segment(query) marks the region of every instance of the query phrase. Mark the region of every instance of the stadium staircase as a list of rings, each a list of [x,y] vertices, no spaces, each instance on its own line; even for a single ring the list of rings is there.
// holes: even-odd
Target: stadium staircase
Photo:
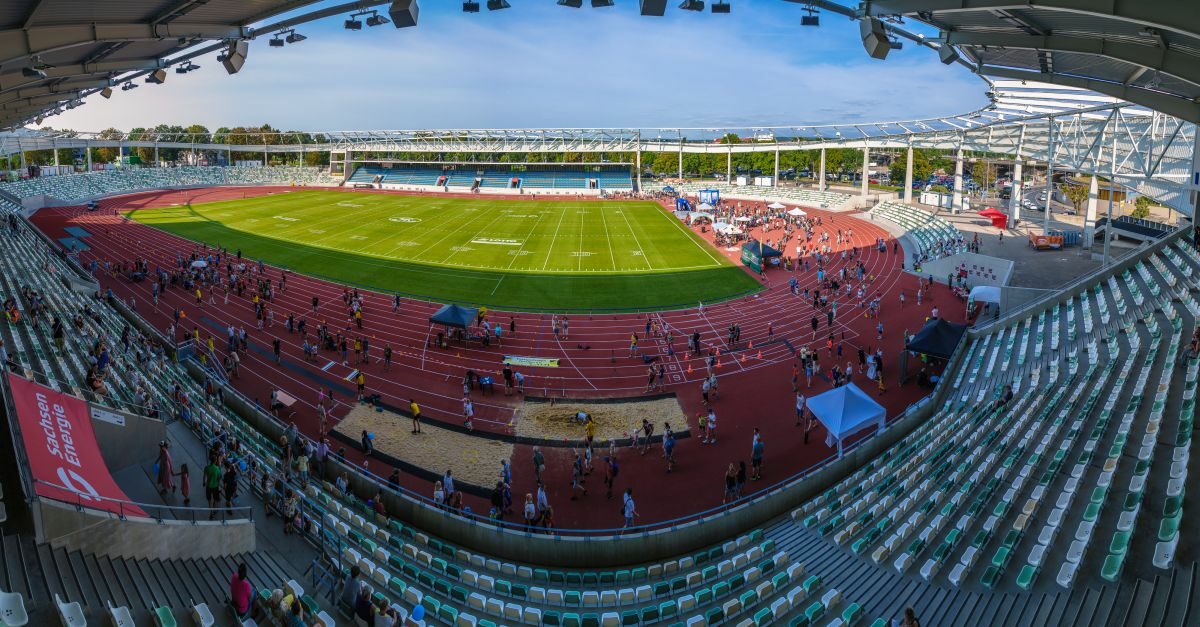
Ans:
[[[246,563],[252,585],[257,589],[277,589],[294,578],[271,557],[259,551],[208,559],[145,560],[92,555],[52,548],[47,544],[35,545],[29,536],[4,536],[3,549],[4,571],[3,590],[21,593],[26,600],[25,607],[32,625],[44,625],[59,622],[56,598],[68,603],[79,603],[82,614],[93,624],[109,624],[110,606],[127,609],[136,624],[164,624],[172,618],[179,624],[192,624],[192,608],[203,603],[220,625],[236,625],[227,608],[229,580],[241,563]]]

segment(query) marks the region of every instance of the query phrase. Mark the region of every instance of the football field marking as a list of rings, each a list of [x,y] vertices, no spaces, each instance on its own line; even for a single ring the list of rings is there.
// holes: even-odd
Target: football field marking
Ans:
[[[605,215],[606,212],[602,209],[600,213],[602,220],[602,224],[604,231],[606,244],[610,253],[610,259],[612,262],[612,270],[616,271],[618,269],[615,260],[615,255],[613,251],[611,239],[609,236]]]
[[[550,244],[548,247],[547,254],[541,269],[544,271],[552,254],[554,244],[556,240],[561,227],[562,220],[565,218],[566,210],[560,210],[560,218],[556,226],[555,232],[550,239]]]
[[[718,266],[722,265],[719,257],[715,256],[712,246],[705,246],[698,241],[691,230],[683,226],[681,221],[663,211],[655,209],[658,213],[671,222],[682,232],[682,235],[698,247],[715,261],[713,265]]]
[[[643,249],[637,236],[636,230],[633,228],[626,215],[622,212],[622,217],[633,235],[637,249],[642,252],[642,257],[646,262],[648,269],[654,269]]]

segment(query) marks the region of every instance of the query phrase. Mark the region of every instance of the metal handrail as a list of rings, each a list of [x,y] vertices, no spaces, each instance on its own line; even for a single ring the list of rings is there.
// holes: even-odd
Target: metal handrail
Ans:
[[[153,520],[160,524],[168,524],[174,522],[189,522],[194,525],[200,522],[219,522],[223,524],[231,522],[253,522],[253,506],[237,506],[230,508],[216,508],[162,505],[152,504],[83,493],[74,488],[38,479],[32,478],[33,486],[43,485],[77,495],[74,501],[38,494],[37,498],[71,505],[81,511],[87,509],[97,509],[84,501],[97,501],[116,504],[118,511],[114,513],[122,520],[145,518]],[[175,515],[169,518],[162,516],[162,512],[181,512],[191,518],[181,518]],[[197,519],[197,514],[219,514],[219,519],[215,520],[211,518],[204,520]],[[144,512],[146,517],[136,513],[134,507]],[[240,517],[233,514],[242,512],[246,513]],[[159,512],[158,516],[150,512]]]

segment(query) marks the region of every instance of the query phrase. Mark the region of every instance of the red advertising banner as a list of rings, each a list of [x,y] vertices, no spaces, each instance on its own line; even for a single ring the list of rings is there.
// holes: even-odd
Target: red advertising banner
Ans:
[[[136,506],[115,502],[129,500],[111,476],[97,444],[86,402],[10,373],[8,380],[14,401],[36,493],[45,498],[128,516],[145,516],[145,512]]]

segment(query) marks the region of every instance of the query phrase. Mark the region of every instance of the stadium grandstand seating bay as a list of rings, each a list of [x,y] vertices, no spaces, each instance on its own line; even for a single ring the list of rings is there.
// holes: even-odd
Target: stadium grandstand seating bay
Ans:
[[[88,386],[89,359],[99,339],[116,348],[135,315],[115,301],[71,290],[61,278],[78,271],[21,220],[0,238],[0,290],[27,311],[31,292],[54,313],[88,312],[58,350],[43,326],[6,320],[0,331],[20,375],[104,406],[142,413],[151,405],[176,415],[179,389],[192,400],[188,420],[174,422],[199,448],[220,440],[237,442],[236,459],[246,462],[242,492],[278,514],[292,490],[311,564],[303,574],[261,552],[200,561],[103,558],[32,544],[27,537],[4,536],[3,592],[14,592],[36,620],[53,620],[60,600],[96,623],[109,616],[108,602],[162,622],[184,619],[198,602],[229,625],[222,603],[227,578],[237,561],[249,562],[261,612],[271,614],[273,591],[294,588],[312,615],[350,625],[349,608],[338,608],[339,582],[355,567],[375,600],[406,615],[421,606],[424,624],[607,627],[634,625],[884,625],[906,606],[916,607],[923,624],[1184,624],[1198,577],[1183,523],[1200,359],[1181,354],[1200,314],[1200,256],[1179,231],[1105,269],[967,335],[933,399],[906,423],[912,431],[857,464],[785,516],[764,520],[738,535],[670,557],[612,568],[554,567],[448,538],[480,523],[441,513],[441,525],[382,515],[367,503],[377,490],[392,491],[379,478],[356,477],[348,491],[318,478],[303,485],[280,466],[282,423],[219,404],[201,385],[207,371],[193,359],[179,364],[140,340],[118,353],[100,391]],[[898,208],[887,208],[900,227],[948,238],[939,225]],[[526,543],[567,542],[565,538],[504,531]],[[612,549],[650,536],[635,533],[606,539]],[[64,178],[52,189],[93,188]],[[131,184],[162,185],[159,178],[145,178]],[[252,404],[228,387],[230,399]]]
[[[323,168],[290,166],[262,167],[232,166],[182,166],[178,167],[130,167],[71,175],[29,178],[10,183],[0,183],[0,189],[20,198],[26,198],[43,195],[65,202],[76,202],[87,199],[149,189],[225,185],[336,185]]]
[[[388,185],[473,187],[477,178],[482,188],[497,189],[513,188],[512,181],[517,178],[520,189],[541,190],[579,190],[588,189],[594,179],[597,189],[616,190],[632,190],[634,186],[629,169],[602,168],[596,171],[565,168],[557,169],[539,169],[535,166],[525,169],[509,169],[493,165],[458,164],[453,169],[446,169],[421,166],[394,165],[390,167],[370,164],[364,164],[356,167],[346,182],[351,183],[374,183],[378,176],[381,184]]]
[[[850,195],[838,192],[821,191],[792,187],[773,187],[738,186],[717,182],[692,181],[667,183],[659,181],[645,181],[642,187],[649,191],[661,191],[669,186],[680,195],[694,197],[701,190],[717,190],[721,198],[736,199],[763,199],[812,207],[840,210],[845,208],[851,199]]]
[[[888,201],[877,204],[871,211],[872,217],[885,219],[903,228],[906,236],[915,244],[915,250],[911,251],[912,257],[918,259],[936,258],[953,254],[965,250],[962,236],[952,224],[935,214],[898,202]]]

